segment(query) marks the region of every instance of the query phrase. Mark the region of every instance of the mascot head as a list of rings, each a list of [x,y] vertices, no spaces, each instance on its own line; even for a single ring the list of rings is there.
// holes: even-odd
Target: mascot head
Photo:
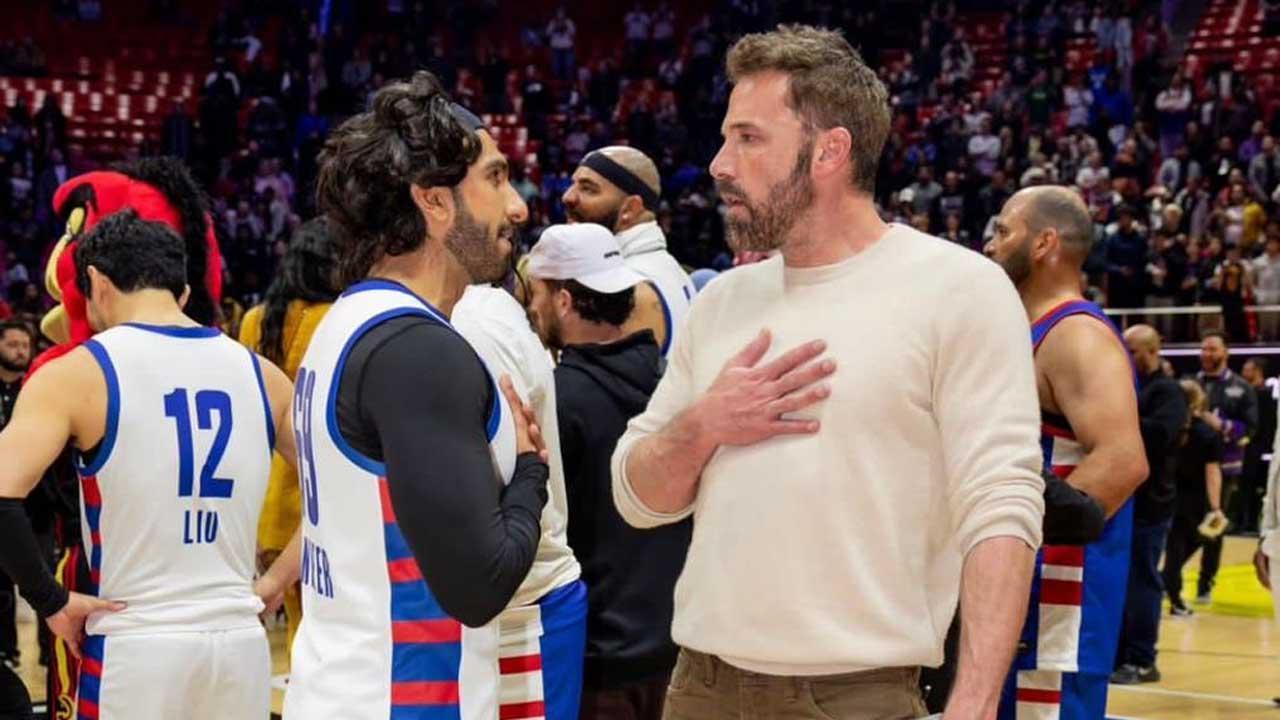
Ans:
[[[69,179],[58,188],[53,199],[53,209],[65,223],[65,232],[53,250],[46,266],[45,281],[47,290],[60,304],[47,314],[41,324],[42,332],[59,344],[32,361],[31,374],[47,362],[68,352],[92,336],[85,297],[76,285],[75,254],[78,238],[93,229],[102,218],[125,209],[133,209],[142,219],[164,223],[183,238],[187,248],[190,295],[185,310],[188,316],[205,325],[214,325],[221,296],[221,259],[211,219],[206,209],[203,194],[185,166],[175,158],[159,157],[118,165],[113,170],[92,172]]]

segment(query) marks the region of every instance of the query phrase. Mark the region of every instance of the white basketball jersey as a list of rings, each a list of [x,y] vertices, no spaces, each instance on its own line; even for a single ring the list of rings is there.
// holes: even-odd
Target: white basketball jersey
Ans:
[[[562,459],[560,450],[553,361],[529,323],[525,309],[505,290],[481,285],[469,286],[462,298],[455,306],[451,318],[453,324],[474,348],[494,376],[509,375],[517,392],[534,411],[549,455],[548,501],[540,518],[542,534],[531,569],[509,604],[508,608],[532,605],[551,592],[578,579],[581,569],[567,541],[568,512]]]
[[[293,418],[299,455],[298,471],[303,493],[303,620],[293,646],[291,676],[283,713],[290,720],[400,720],[450,718],[465,720],[498,720],[498,643],[496,622],[475,630],[446,615],[430,590],[397,524],[387,485],[385,465],[359,453],[339,433],[336,409],[338,387],[349,352],[366,331],[389,319],[406,315],[424,317],[451,328],[446,318],[400,284],[369,279],[352,287],[331,307],[314,334],[296,379]],[[494,406],[487,429],[499,477],[508,483],[514,470],[516,448],[514,424],[509,407],[494,385]]]
[[[668,332],[661,350],[664,356],[668,353],[674,337],[681,329],[697,289],[679,263],[666,249],[666,242],[656,221],[640,224],[618,235],[626,265],[646,278],[655,289],[661,302]]]
[[[262,604],[253,591],[257,527],[267,484],[274,438],[272,415],[256,356],[214,328],[126,324],[99,334],[85,344],[102,368],[108,388],[107,429],[97,448],[78,460],[82,499],[82,531],[92,579],[100,597],[128,603],[124,611],[93,615],[86,624],[89,635],[227,630],[257,626]]]

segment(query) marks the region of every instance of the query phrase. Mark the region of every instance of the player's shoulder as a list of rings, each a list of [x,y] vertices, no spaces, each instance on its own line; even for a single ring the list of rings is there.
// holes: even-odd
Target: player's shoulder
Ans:
[[[86,343],[71,349],[64,354],[47,362],[28,377],[23,387],[23,392],[30,394],[50,393],[63,398],[84,398],[87,393],[104,387],[108,381],[107,374],[115,372],[109,360],[101,350],[101,346],[91,345]]]
[[[1097,366],[1105,362],[1123,361],[1127,365],[1129,361],[1127,353],[1113,326],[1108,322],[1089,313],[1076,313],[1058,320],[1041,342],[1036,354],[1038,365],[1050,368],[1084,367]]]
[[[513,332],[526,333],[531,332],[526,311],[522,305],[505,289],[489,286],[469,286],[455,307],[450,321],[464,336],[474,332],[504,337]]]

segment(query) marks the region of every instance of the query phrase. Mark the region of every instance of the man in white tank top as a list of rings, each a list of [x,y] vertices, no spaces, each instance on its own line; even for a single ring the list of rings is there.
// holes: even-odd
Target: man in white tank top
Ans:
[[[550,473],[547,504],[542,512],[542,533],[532,569],[499,619],[501,713],[512,714],[540,703],[545,720],[575,720],[579,717],[587,617],[586,587],[580,579],[581,569],[567,540],[568,508],[563,464],[561,456],[552,358],[532,328],[524,307],[505,288],[476,285],[469,287],[453,313],[452,322],[474,348],[494,375],[509,375],[518,393],[534,410],[547,447]]]
[[[80,242],[76,257],[78,284],[87,297],[90,323],[98,334],[81,347],[49,363],[22,391],[12,420],[0,437],[0,563],[55,633],[82,657],[77,717],[106,720],[145,718],[263,718],[269,710],[270,648],[257,616],[263,606],[253,587],[256,530],[278,426],[282,451],[291,454],[293,444],[287,411],[293,388],[283,372],[212,328],[202,327],[181,312],[187,295],[184,242],[163,224],[141,220],[129,209],[106,218]],[[45,568],[19,503],[69,442],[75,445],[81,482],[83,537],[97,596],[65,592]]]
[[[299,370],[293,412],[303,506],[301,548],[293,542],[263,578],[263,594],[271,594],[301,572],[304,617],[293,645],[284,716],[292,720],[377,720],[421,718],[492,720],[500,715],[497,615],[507,606],[530,570],[539,542],[548,471],[536,421],[505,378],[497,380],[449,320],[466,286],[499,279],[507,272],[515,227],[527,220],[527,208],[508,180],[508,163],[477,118],[451,103],[434,76],[425,71],[377,90],[368,111],[348,119],[328,137],[316,189],[320,208],[332,221],[345,291],[318,325]]]
[[[666,238],[655,217],[660,201],[660,179],[656,164],[640,150],[626,146],[610,146],[588,154],[573,174],[572,184],[563,197],[569,221],[597,223],[611,229],[616,235],[627,265],[647,279],[648,283],[636,289],[636,309],[624,329],[629,334],[645,328],[652,329],[665,357],[674,337],[679,332],[694,296],[697,292],[687,273],[668,251]]]

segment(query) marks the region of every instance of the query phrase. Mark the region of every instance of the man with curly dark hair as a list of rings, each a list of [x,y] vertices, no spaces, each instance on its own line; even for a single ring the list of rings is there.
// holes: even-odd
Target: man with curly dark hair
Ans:
[[[325,142],[317,186],[319,207],[331,220],[346,289],[319,325],[297,374],[294,408],[303,503],[301,541],[294,541],[262,581],[259,592],[273,599],[301,566],[304,617],[292,650],[292,674],[284,709],[287,718],[369,720],[391,717],[498,717],[498,615],[512,598],[535,558],[548,473],[540,432],[506,377],[501,390],[473,349],[452,327],[448,318],[467,285],[502,278],[509,265],[514,230],[528,216],[526,207],[508,180],[508,162],[474,116],[452,103],[433,74],[418,71],[410,80],[388,84],[375,93],[370,110],[346,121]]]
[[[185,243],[166,223],[143,219],[137,211],[128,209],[110,214],[79,240],[75,251],[76,283],[87,302],[87,315],[95,336],[47,365],[24,385],[11,419],[0,436],[0,564],[44,622],[81,661],[76,708],[80,717],[110,719],[175,717],[202,719],[266,717],[270,700],[270,650],[258,617],[263,606],[253,589],[255,533],[274,449],[295,456],[289,413],[293,385],[278,367],[182,312],[189,292]],[[24,511],[23,501],[69,444],[75,448],[90,586],[69,590],[55,580]]]

